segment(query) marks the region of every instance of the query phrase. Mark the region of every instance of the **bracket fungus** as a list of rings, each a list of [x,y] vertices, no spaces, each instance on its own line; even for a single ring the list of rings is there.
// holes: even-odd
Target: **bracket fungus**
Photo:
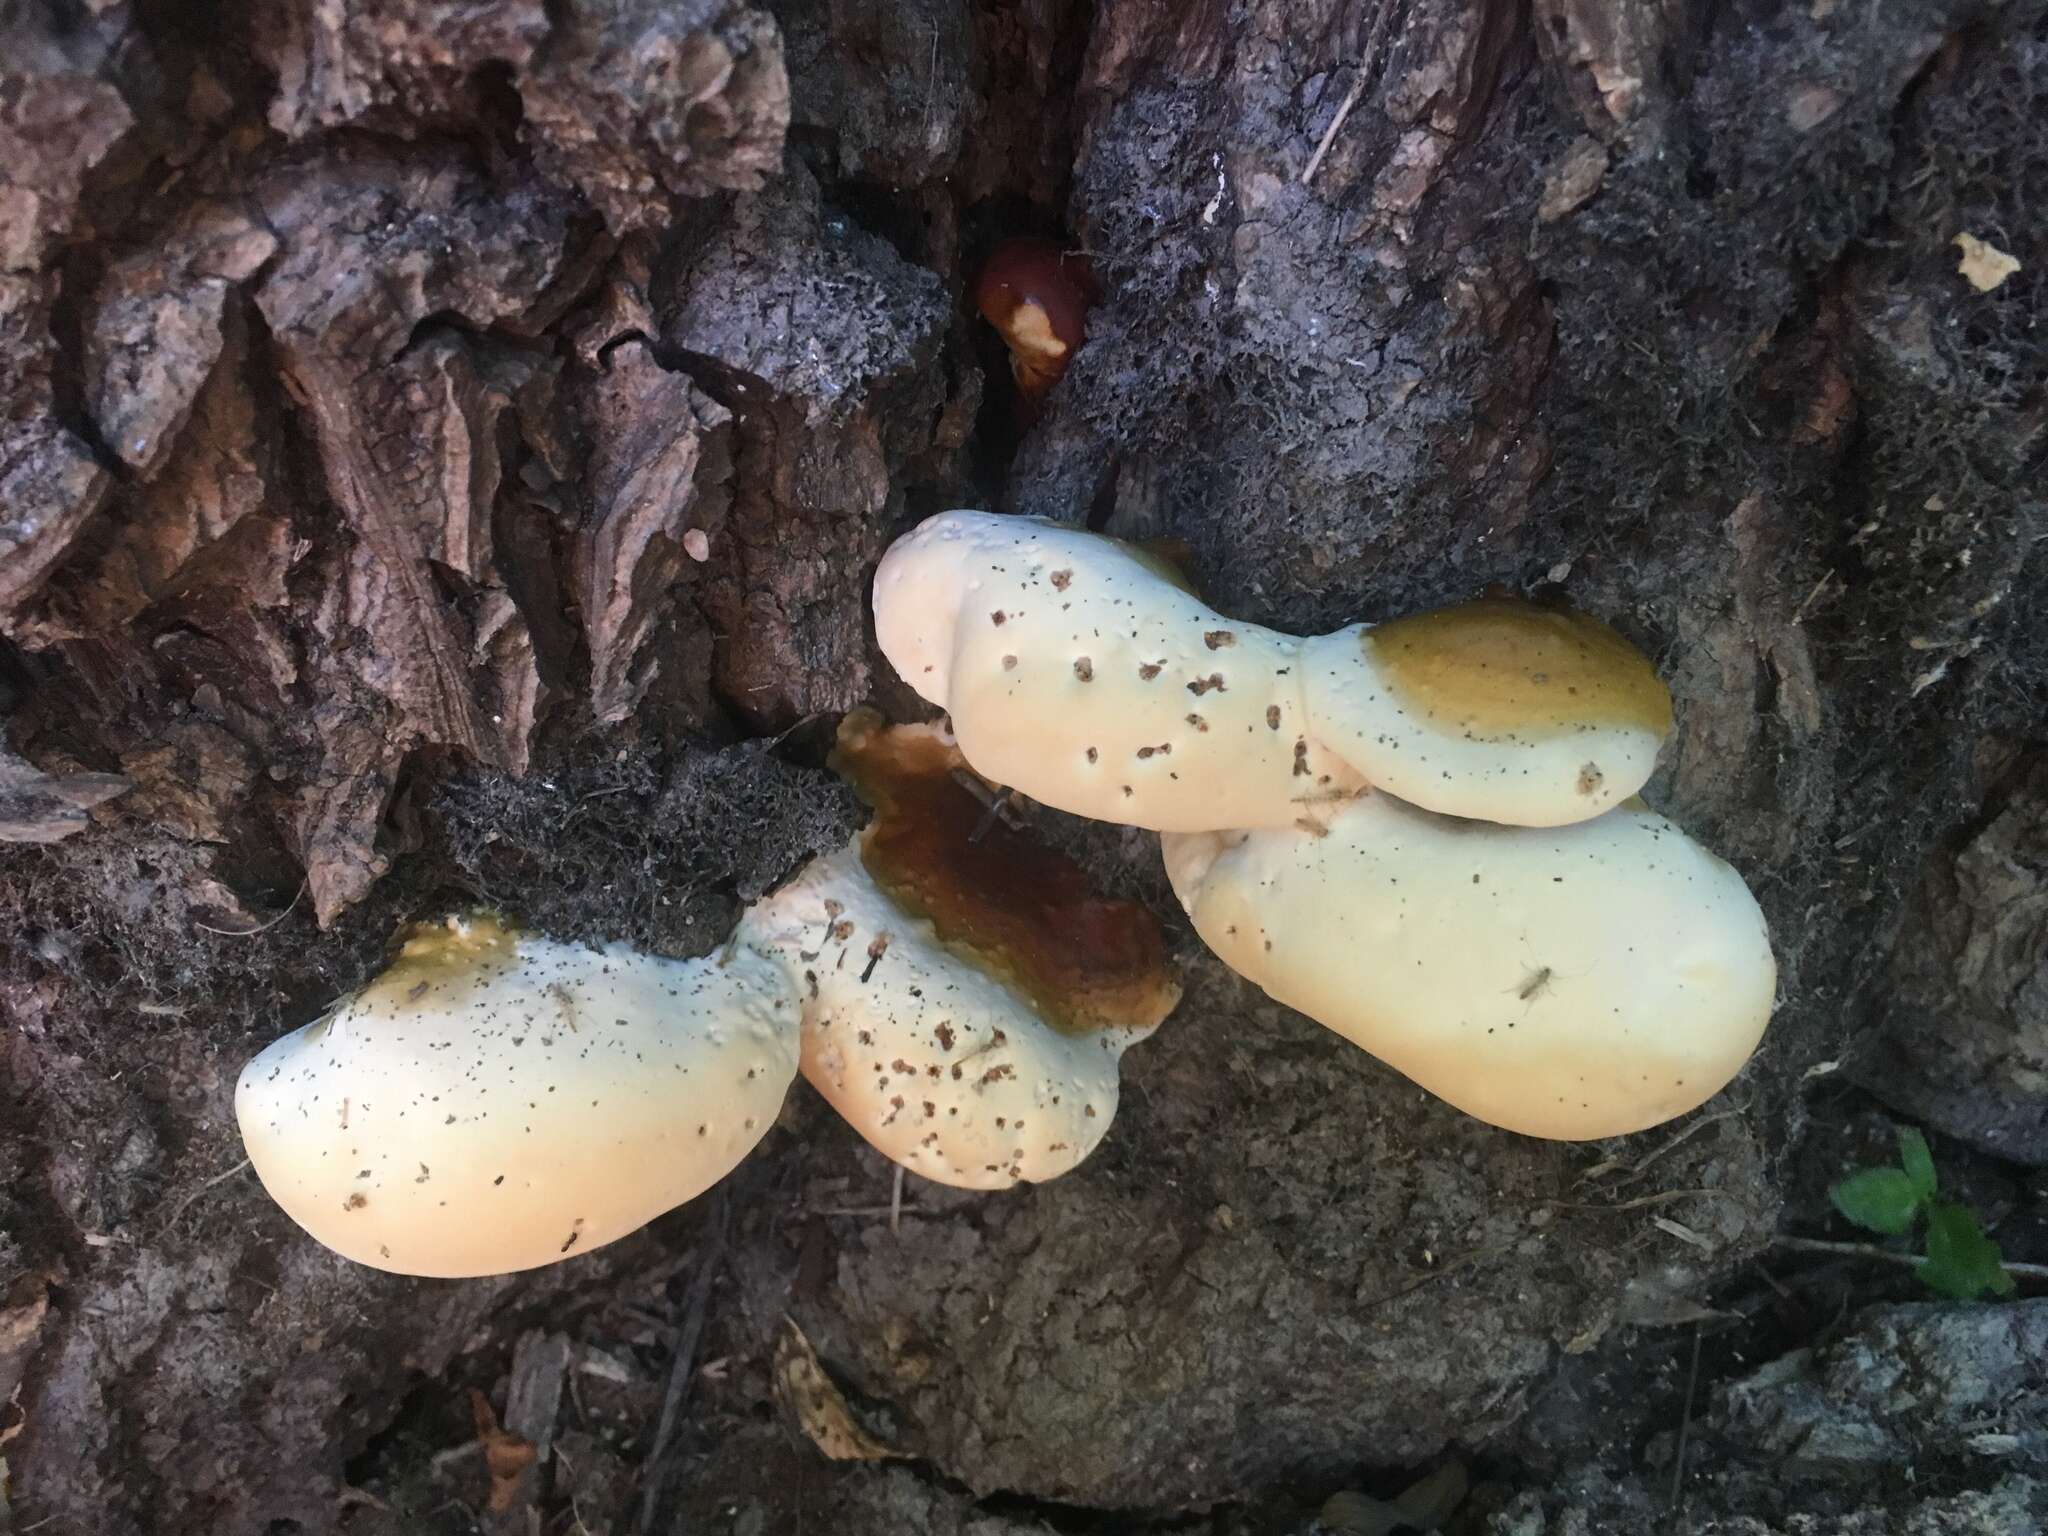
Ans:
[[[1429,809],[1516,825],[1551,826],[1587,819],[1625,801],[1646,783],[1672,723],[1671,698],[1645,656],[1596,618],[1508,598],[1486,598],[1374,626],[1356,625],[1307,641],[1224,617],[1191,593],[1179,575],[1137,546],[1040,519],[955,510],[929,519],[891,546],[876,573],[873,603],[881,650],[919,695],[949,711],[963,752],[978,771],[1063,811],[1164,832],[1290,826],[1372,784]]]
[[[885,554],[873,590],[878,643],[906,682],[950,714],[960,751],[978,773],[1064,811],[1161,831],[1172,882],[1203,940],[1230,966],[1478,1118],[1541,1137],[1594,1138],[1645,1128],[1696,1106],[1724,1086],[1755,1050],[1774,1003],[1775,965],[1762,912],[1736,872],[1636,800],[1674,723],[1670,696],[1649,660],[1594,618],[1499,596],[1304,640],[1224,618],[1135,546],[1037,519],[956,510],[926,520]]]
[[[879,645],[901,677],[924,698],[948,711],[960,750],[976,772],[1063,811],[1155,831],[1291,825],[1312,804],[1354,791],[1363,782],[1311,737],[1303,703],[1301,641],[1261,627],[1232,621],[1199,600],[1171,568],[1138,546],[1042,519],[954,510],[929,519],[891,546],[876,571],[873,603]]]
[[[413,928],[395,961],[368,986],[257,1055],[241,1073],[235,1107],[247,1153],[267,1192],[308,1234],[346,1258],[393,1272],[446,1278],[504,1273],[554,1262],[616,1240],[724,1178],[766,1134],[798,1069],[884,1155],[935,1181],[988,1190],[1069,1172],[1099,1144],[1117,1108],[1122,1051],[1154,1030],[1179,1000],[1157,921],[1142,906],[1093,896],[1078,866],[990,816],[949,736],[929,726],[887,728],[863,710],[844,721],[834,762],[876,810],[869,827],[745,913],[723,953],[685,962],[525,935],[488,916]]]
[[[815,1088],[884,1156],[935,1182],[986,1190],[1053,1178],[1081,1163],[1103,1137],[1117,1108],[1121,1053],[1154,1030],[1179,1000],[1157,921],[1140,905],[1093,896],[1079,867],[993,816],[960,781],[965,765],[949,736],[931,726],[886,727],[864,710],[843,724],[834,761],[875,809],[874,819],[846,848],[813,861],[794,881],[750,910],[741,929],[748,943],[780,954],[802,982],[802,1072]]]
[[[993,250],[974,284],[973,299],[977,310],[1005,341],[1024,416],[1033,417],[1086,338],[1086,315],[1100,293],[1087,257],[1047,239],[1020,237],[1004,241]]]
[[[388,970],[315,1022],[276,1041],[245,1066],[236,1091],[236,1113],[248,1155],[267,1192],[311,1236],[346,1257],[376,1268],[421,1276],[466,1277],[534,1268],[612,1242],[705,1190],[735,1167],[772,1125],[797,1066],[798,1002],[779,963],[740,945],[728,956],[676,962],[615,946],[599,949],[536,938],[480,916],[415,929]]]
[[[1278,1000],[1333,1029],[1457,1108],[1496,1126],[1551,1139],[1591,1139],[1641,1130],[1696,1107],[1727,1084],[1757,1047],[1773,1005],[1776,972],[1764,917],[1738,873],[1638,801],[1561,829],[1510,827],[1434,814],[1377,791],[1346,804],[1317,833],[1293,829],[1166,836],[1162,845],[1170,881],[1203,940],[1226,963]]]

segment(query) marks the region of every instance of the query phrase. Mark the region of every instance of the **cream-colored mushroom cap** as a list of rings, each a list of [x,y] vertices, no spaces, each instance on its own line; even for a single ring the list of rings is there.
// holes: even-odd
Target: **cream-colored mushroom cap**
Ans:
[[[1345,1036],[1444,1100],[1486,1122],[1538,1137],[1589,1139],[1641,1130],[1696,1107],[1722,1088],[1756,1049],[1774,1002],[1775,966],[1762,913],[1736,871],[1638,803],[1565,828],[1511,828],[1437,815],[1373,792],[1335,813],[1324,836],[1296,830],[1169,836],[1162,841],[1169,875],[1200,936],[1221,959],[1279,1000]]]
[[[244,1068],[235,1105],[248,1156],[269,1195],[314,1238],[352,1261],[414,1276],[464,1277],[522,1270],[574,1256],[624,1236],[722,1179],[766,1133],[797,1070],[798,1002],[780,965],[740,945],[721,960],[670,961],[615,946],[599,950],[518,934],[491,919],[457,919],[415,932],[389,970],[317,1021],[273,1043]]]
[[[1374,785],[1426,809],[1513,825],[1552,826],[1586,820],[1628,800],[1648,780],[1672,723],[1671,698],[1646,658],[1613,630],[1589,616],[1508,598],[1488,598],[1372,626],[1354,626],[1306,643],[1306,700],[1313,733]]]
[[[948,710],[961,752],[979,774],[1053,807],[1096,819],[1158,830],[1289,825],[1320,800],[1359,787],[1358,777],[1311,739],[1303,706],[1300,640],[1226,618],[1195,597],[1171,566],[1137,546],[1040,519],[958,510],[929,519],[890,547],[876,574],[873,601],[879,645],[897,671],[923,698]]]
[[[961,760],[947,737],[932,727],[884,728],[864,713],[849,719],[836,760],[876,808],[875,821],[846,848],[813,861],[796,880],[750,911],[740,929],[745,942],[784,956],[803,993],[802,1073],[863,1137],[894,1162],[938,1183],[985,1190],[1056,1177],[1078,1165],[1102,1139],[1117,1109],[1121,1053],[1153,1030],[1178,1001],[1157,922],[1139,906],[1092,897],[1077,867],[999,822],[981,830],[983,804],[950,776]]]

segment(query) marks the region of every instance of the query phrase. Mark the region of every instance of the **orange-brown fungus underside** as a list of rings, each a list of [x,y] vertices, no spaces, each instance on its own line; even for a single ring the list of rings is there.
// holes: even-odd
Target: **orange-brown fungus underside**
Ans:
[[[1593,727],[1637,727],[1662,736],[1672,728],[1671,696],[1646,657],[1605,624],[1579,612],[1549,609],[1514,598],[1484,598],[1381,624],[1364,632],[1362,643],[1403,709],[1478,738],[1545,739]]]
[[[855,711],[841,727],[832,765],[851,781],[875,814],[861,841],[863,862],[878,886],[909,914],[929,920],[943,944],[1021,992],[1054,1027],[1070,1034],[1105,1028],[1149,1029],[1163,1020],[1180,993],[1167,967],[1163,935],[1155,918],[1142,905],[1095,896],[1077,864],[997,819],[978,842],[969,841],[986,816],[986,805],[953,777],[965,761],[947,738],[926,727],[885,727],[871,711]]]
[[[1194,549],[1184,540],[1167,535],[1133,542],[1117,540],[1108,535],[1094,535],[1123,545],[1127,551],[1153,574],[1180,590],[1200,600],[1202,596],[1190,574],[1194,559]]]

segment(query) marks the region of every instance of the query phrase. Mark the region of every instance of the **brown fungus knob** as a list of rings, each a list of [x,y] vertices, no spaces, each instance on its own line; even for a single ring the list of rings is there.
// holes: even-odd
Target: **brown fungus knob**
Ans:
[[[1034,416],[1084,340],[1086,313],[1100,293],[1086,257],[1049,240],[1019,236],[1001,243],[991,254],[974,285],[974,299],[978,312],[999,332],[1010,352],[1013,376],[1026,412]]]

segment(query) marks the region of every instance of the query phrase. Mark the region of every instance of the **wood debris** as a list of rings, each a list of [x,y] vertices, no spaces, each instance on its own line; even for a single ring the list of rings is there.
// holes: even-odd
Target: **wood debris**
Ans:
[[[778,1398],[806,1436],[828,1458],[836,1461],[902,1459],[907,1455],[876,1438],[863,1427],[821,1365],[811,1343],[793,1319],[785,1318],[784,1329],[778,1340],[774,1360],[774,1379]]]

